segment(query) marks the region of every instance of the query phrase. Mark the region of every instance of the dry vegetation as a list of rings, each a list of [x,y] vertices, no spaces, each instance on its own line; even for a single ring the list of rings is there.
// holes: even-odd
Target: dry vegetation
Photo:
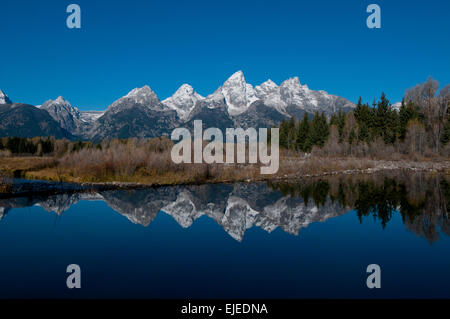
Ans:
[[[260,175],[260,164],[176,164],[172,162],[170,153],[173,143],[165,138],[156,138],[152,139],[136,139],[104,141],[99,145],[89,145],[75,150],[61,145],[56,148],[69,150],[65,152],[56,152],[53,156],[45,157],[0,157],[0,171],[8,176],[57,181],[98,183],[113,182],[127,182],[153,185],[158,184],[166,184],[205,183],[256,180],[272,180],[304,177],[305,176],[331,175],[341,173],[362,173],[390,169],[405,168],[418,170],[439,171],[450,173],[450,162],[444,158],[430,160],[424,157],[417,161],[400,154],[393,156],[396,152],[388,154],[380,153],[376,156],[357,157],[357,154],[345,157],[330,157],[326,147],[321,149],[314,149],[310,155],[295,151],[281,150],[280,157],[280,167],[278,173],[274,175]]]
[[[259,166],[242,164],[175,164],[171,159],[171,150],[173,142],[165,138],[143,139],[134,139],[105,141],[98,145],[90,145],[74,150],[72,145],[62,147],[61,140],[55,141],[55,150],[67,150],[66,152],[58,151],[51,157],[31,157],[21,156],[0,158],[0,171],[11,176],[33,179],[40,179],[56,181],[79,182],[127,182],[147,184],[173,184],[230,181],[254,179],[259,179]]]

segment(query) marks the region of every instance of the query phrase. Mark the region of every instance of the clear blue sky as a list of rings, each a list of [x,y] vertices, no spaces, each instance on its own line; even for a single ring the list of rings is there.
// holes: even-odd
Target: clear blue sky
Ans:
[[[442,84],[450,84],[450,1],[446,0],[344,0],[290,1],[280,0],[174,1],[130,0],[100,1],[92,0],[48,1],[1,0],[0,5],[0,86],[14,101],[38,104],[61,95],[82,109],[103,109],[135,87],[147,84],[163,99],[172,94],[183,83],[190,83],[202,96],[211,93],[235,71],[243,69],[247,82],[257,85],[269,78],[279,84],[288,77],[297,76],[312,89],[322,89],[355,101],[360,96],[370,101],[384,90],[392,102],[400,100],[405,89],[425,80],[430,74]],[[82,12],[82,28],[78,30],[66,28],[66,6],[71,3],[80,4]],[[375,2],[381,6],[382,28],[377,30],[366,28],[366,6]]]

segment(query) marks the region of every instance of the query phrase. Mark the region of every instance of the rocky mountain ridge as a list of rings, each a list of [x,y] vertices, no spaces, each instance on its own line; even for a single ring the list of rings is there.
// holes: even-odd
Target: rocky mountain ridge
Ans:
[[[76,138],[95,140],[107,138],[152,137],[167,135],[176,127],[191,127],[194,120],[199,119],[203,120],[205,127],[216,127],[220,128],[233,127],[270,127],[280,124],[282,120],[291,117],[301,118],[304,113],[313,114],[317,112],[323,112],[329,115],[338,111],[348,111],[354,108],[354,104],[343,98],[320,91],[311,90],[307,85],[302,85],[298,77],[290,78],[278,85],[270,79],[254,87],[246,81],[242,71],[237,71],[232,75],[213,93],[204,97],[197,93],[190,84],[182,84],[173,95],[161,101],[155,92],[147,85],[132,90],[126,95],[113,102],[104,112],[82,111],[60,96],[54,100],[48,100],[37,108],[47,112],[61,127]],[[12,104],[11,100],[0,90],[0,104]]]

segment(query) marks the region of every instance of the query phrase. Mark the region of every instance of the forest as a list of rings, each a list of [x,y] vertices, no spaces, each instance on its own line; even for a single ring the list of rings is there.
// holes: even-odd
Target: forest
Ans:
[[[347,113],[340,112],[333,114],[328,120],[325,114],[316,112],[311,120],[306,113],[302,120],[291,119],[287,121],[283,121],[280,126],[280,146],[286,149],[306,153],[311,153],[332,156],[369,156],[387,154],[405,154],[429,157],[450,156],[450,113],[449,109],[450,93],[450,85],[447,85],[439,90],[439,83],[430,77],[426,82],[407,90],[399,108],[394,108],[383,92],[378,101],[373,101],[371,106],[360,98],[354,110]]]

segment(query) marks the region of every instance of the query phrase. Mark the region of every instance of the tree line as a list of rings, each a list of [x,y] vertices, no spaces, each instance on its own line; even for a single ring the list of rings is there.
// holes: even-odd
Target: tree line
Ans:
[[[293,118],[283,121],[280,126],[280,146],[286,149],[309,153],[314,149],[319,153],[323,152],[329,155],[367,155],[370,150],[377,152],[383,149],[390,151],[394,150],[403,153],[414,153],[424,155],[450,155],[450,112],[449,108],[450,94],[450,85],[443,86],[438,94],[439,84],[430,77],[426,82],[407,90],[399,108],[394,108],[383,92],[378,101],[374,100],[372,104],[364,103],[360,97],[355,109],[347,113],[341,112],[335,113],[328,119],[324,113],[316,112],[311,120],[306,113],[301,121]]]
[[[0,139],[0,156],[7,156],[11,155],[16,156],[53,156],[60,157],[86,150],[106,150],[114,148],[118,145],[146,146],[150,152],[162,152],[167,150],[173,144],[167,137],[144,139],[133,138],[123,139],[106,139],[98,143],[93,143],[89,141],[73,141],[65,139],[56,139],[53,137],[35,137],[31,138],[19,137],[4,137]]]
[[[75,152],[85,148],[100,147],[100,144],[92,144],[91,142],[79,141],[59,140],[52,137],[36,137],[32,138],[18,137],[7,137],[5,138],[0,138],[0,152],[6,152],[15,155],[33,155],[38,156],[55,155],[56,153],[61,154],[68,152]]]

